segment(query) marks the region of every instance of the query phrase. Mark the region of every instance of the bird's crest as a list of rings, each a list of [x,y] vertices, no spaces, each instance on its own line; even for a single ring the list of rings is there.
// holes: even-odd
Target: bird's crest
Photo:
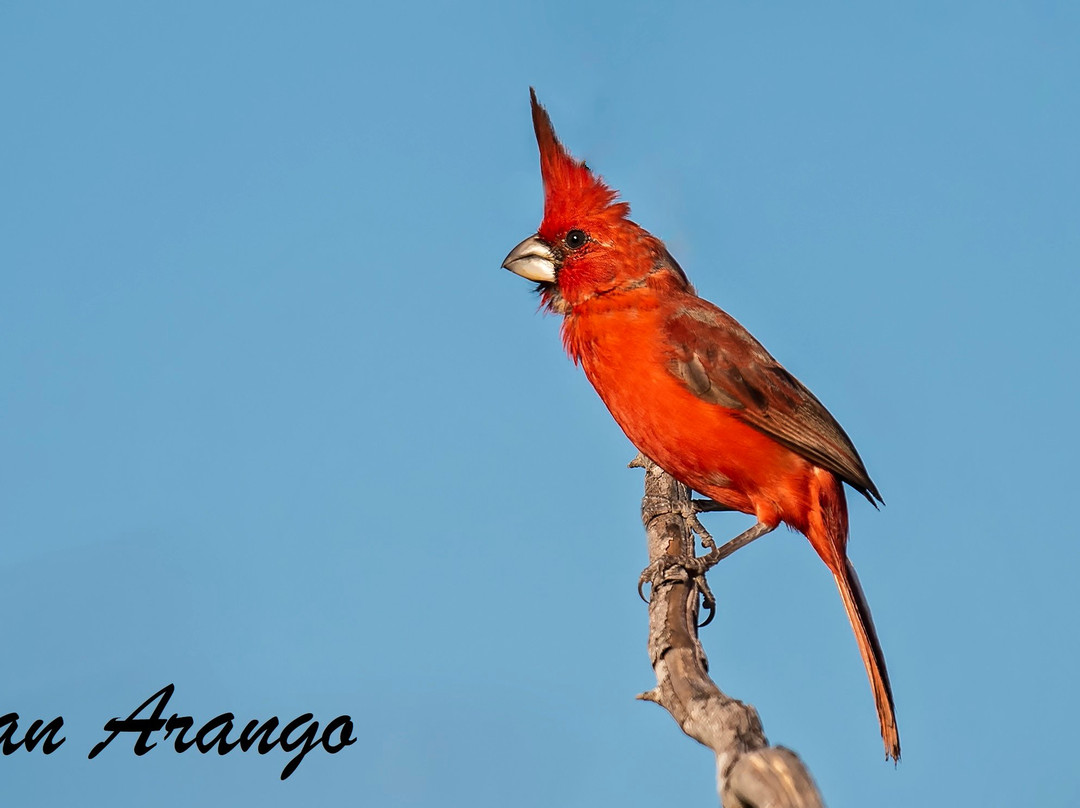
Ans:
[[[530,88],[533,124],[539,148],[541,170],[545,194],[544,220],[539,232],[546,235],[559,233],[588,221],[598,219],[611,223],[624,218],[629,214],[629,204],[615,201],[618,194],[589,170],[585,163],[574,159],[557,138],[548,112],[538,103],[534,89]]]

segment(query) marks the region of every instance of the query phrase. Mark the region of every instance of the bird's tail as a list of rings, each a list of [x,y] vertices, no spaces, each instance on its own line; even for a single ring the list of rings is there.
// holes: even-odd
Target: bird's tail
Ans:
[[[834,577],[850,622],[869,678],[875,701],[887,757],[898,760],[900,756],[900,744],[892,693],[883,653],[876,632],[869,607],[855,570],[849,560],[844,556],[838,570],[834,570]]]
[[[810,513],[806,534],[817,552],[833,574],[869,678],[878,714],[882,736],[887,757],[900,760],[900,744],[892,693],[883,652],[876,633],[869,606],[854,568],[848,558],[846,549],[848,534],[847,510],[842,483],[831,473],[822,469],[815,469],[812,485],[812,496],[816,506]]]

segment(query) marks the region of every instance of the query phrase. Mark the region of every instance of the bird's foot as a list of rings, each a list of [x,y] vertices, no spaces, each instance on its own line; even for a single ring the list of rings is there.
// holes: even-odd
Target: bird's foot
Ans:
[[[699,625],[704,626],[711,622],[715,614],[716,601],[708,585],[705,574],[711,564],[707,565],[705,556],[689,559],[666,555],[657,559],[644,569],[639,577],[638,593],[642,600],[648,602],[643,589],[647,583],[650,588],[650,593],[656,590],[661,584],[679,582],[686,583],[693,587],[702,598],[702,605],[708,612],[708,617]]]
[[[697,517],[699,510],[720,510],[724,506],[702,508],[698,500],[684,506],[681,514],[693,533],[697,535],[706,554],[688,559],[665,555],[650,564],[639,576],[638,593],[647,602],[643,590],[646,583],[653,589],[665,581],[686,581],[696,588],[702,599],[702,605],[710,614],[699,626],[708,625],[714,617],[716,602],[706,580],[706,573],[719,562],[739,549],[773,530],[773,526],[760,522],[719,547]],[[711,499],[703,501],[711,504]]]

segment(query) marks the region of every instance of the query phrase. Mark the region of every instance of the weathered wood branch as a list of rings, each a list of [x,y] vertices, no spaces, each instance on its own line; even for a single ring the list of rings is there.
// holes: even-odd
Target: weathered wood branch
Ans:
[[[708,661],[698,637],[699,589],[683,564],[694,558],[694,539],[685,517],[691,506],[690,491],[641,454],[630,465],[645,468],[645,493],[641,507],[647,535],[651,569],[659,569],[652,581],[649,609],[649,653],[657,679],[656,688],[638,697],[662,705],[688,735],[714,751],[716,757],[718,794],[723,808],[823,808],[823,801],[808,771],[795,753],[782,747],[769,747],[756,709],[724,694],[708,676]]]

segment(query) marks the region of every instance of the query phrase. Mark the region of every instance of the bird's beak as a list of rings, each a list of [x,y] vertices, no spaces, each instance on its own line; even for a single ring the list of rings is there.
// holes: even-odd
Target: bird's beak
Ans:
[[[555,257],[546,243],[540,239],[537,234],[526,239],[513,248],[502,263],[503,267],[527,279],[538,282],[555,282]]]

